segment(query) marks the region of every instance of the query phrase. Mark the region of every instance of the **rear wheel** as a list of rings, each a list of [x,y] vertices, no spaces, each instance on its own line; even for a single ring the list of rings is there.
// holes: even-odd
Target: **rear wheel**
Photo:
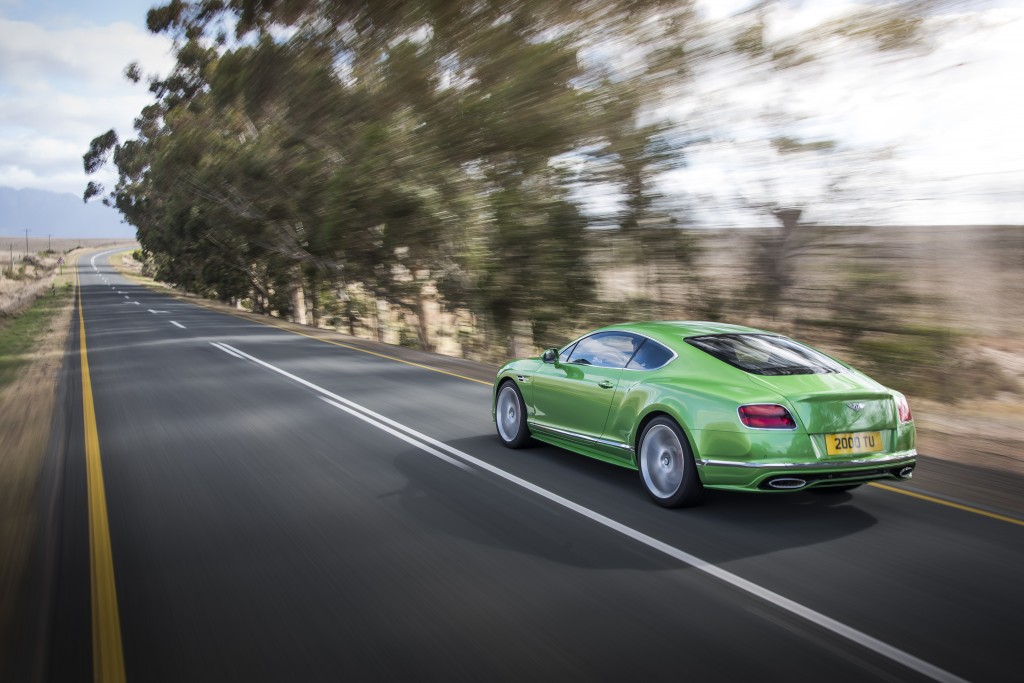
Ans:
[[[678,424],[666,416],[659,416],[650,421],[642,432],[638,452],[638,462],[641,479],[647,492],[658,505],[665,507],[684,507],[698,502],[703,490],[688,441]]]
[[[512,381],[505,381],[499,389],[496,400],[496,408],[495,417],[498,434],[503,444],[507,447],[515,449],[522,448],[530,442],[530,434],[526,422],[526,413],[525,404],[518,389]]]

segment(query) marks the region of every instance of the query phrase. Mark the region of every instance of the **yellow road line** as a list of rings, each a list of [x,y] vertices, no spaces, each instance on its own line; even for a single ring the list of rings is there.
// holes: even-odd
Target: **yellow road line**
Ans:
[[[995,513],[920,493],[875,482],[872,482],[868,485],[884,490],[916,498],[941,505],[976,514],[998,520],[1021,526],[1024,526],[1024,521],[1008,516]]]
[[[89,371],[82,297],[81,276],[77,260],[78,309],[80,324],[80,350],[87,477],[91,584],[93,667],[93,680],[97,683],[123,683],[125,679],[124,662],[105,493],[94,404]]]

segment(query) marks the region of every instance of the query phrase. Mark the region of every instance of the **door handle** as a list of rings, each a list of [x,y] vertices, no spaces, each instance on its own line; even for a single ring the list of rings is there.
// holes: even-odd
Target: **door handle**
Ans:
[[[597,385],[600,387],[606,389],[612,388],[614,385],[611,381],[607,380],[603,380]]]

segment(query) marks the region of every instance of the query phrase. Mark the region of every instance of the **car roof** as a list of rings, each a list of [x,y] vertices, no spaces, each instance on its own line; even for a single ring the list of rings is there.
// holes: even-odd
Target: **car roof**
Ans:
[[[694,336],[720,334],[734,334],[767,333],[763,330],[744,326],[716,322],[698,321],[646,321],[618,324],[603,328],[599,331],[621,330],[638,333],[674,347],[683,339]]]

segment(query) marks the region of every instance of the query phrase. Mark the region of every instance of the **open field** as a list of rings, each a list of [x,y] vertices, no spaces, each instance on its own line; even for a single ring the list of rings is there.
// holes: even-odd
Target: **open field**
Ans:
[[[23,310],[46,290],[52,287],[54,275],[63,271],[57,259],[62,258],[69,263],[75,249],[83,248],[87,249],[123,244],[127,246],[135,243],[129,240],[95,239],[53,239],[29,236],[26,249],[25,237],[0,236],[0,321]]]
[[[79,247],[86,248],[98,248],[112,245],[132,243],[132,239],[94,238],[51,238],[47,236],[41,236],[30,233],[27,239],[27,251],[25,235],[0,235],[0,263],[5,267],[9,267],[12,255],[16,264],[26,253],[35,254],[49,250],[59,253],[65,253]]]

